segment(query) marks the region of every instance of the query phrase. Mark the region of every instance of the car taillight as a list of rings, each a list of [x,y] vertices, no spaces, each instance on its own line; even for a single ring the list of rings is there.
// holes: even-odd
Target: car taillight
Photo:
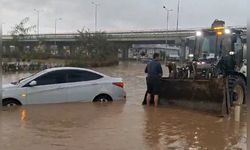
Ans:
[[[115,85],[119,87],[124,88],[124,83],[122,82],[114,82],[113,85]]]

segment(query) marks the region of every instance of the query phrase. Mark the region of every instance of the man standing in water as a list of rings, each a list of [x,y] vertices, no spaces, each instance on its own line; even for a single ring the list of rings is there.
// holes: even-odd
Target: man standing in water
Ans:
[[[153,94],[154,100],[155,108],[156,106],[157,108],[159,99],[160,85],[160,78],[161,78],[163,73],[162,72],[162,68],[160,62],[158,61],[159,59],[159,55],[158,53],[154,53],[153,56],[153,60],[148,63],[145,69],[145,73],[147,73],[146,81],[147,85],[147,98],[146,96],[147,106],[151,105],[150,104],[151,97]]]

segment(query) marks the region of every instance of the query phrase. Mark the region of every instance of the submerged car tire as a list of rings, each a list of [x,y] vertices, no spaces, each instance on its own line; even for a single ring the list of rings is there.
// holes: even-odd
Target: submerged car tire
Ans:
[[[112,102],[113,101],[111,97],[109,95],[105,94],[101,94],[101,95],[96,96],[93,101],[94,102]]]
[[[20,102],[14,99],[5,99],[4,101],[3,99],[3,104],[2,105],[6,107],[14,107],[19,106],[22,104]]]

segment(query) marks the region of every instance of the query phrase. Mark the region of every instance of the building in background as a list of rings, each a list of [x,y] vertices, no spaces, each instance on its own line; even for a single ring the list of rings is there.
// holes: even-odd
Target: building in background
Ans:
[[[179,60],[180,58],[180,52],[181,48],[176,46],[172,46],[165,44],[133,44],[131,48],[129,50],[128,55],[129,59],[142,60],[146,59],[150,59],[152,58],[154,53],[159,53],[160,55],[160,59],[163,60]]]

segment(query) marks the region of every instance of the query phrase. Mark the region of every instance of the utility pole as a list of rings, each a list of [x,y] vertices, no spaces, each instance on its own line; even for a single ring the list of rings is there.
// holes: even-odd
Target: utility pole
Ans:
[[[97,25],[98,21],[97,23],[98,19],[98,6],[100,6],[100,4],[95,2],[92,2],[93,6],[94,4],[95,10],[95,33],[97,30]]]

